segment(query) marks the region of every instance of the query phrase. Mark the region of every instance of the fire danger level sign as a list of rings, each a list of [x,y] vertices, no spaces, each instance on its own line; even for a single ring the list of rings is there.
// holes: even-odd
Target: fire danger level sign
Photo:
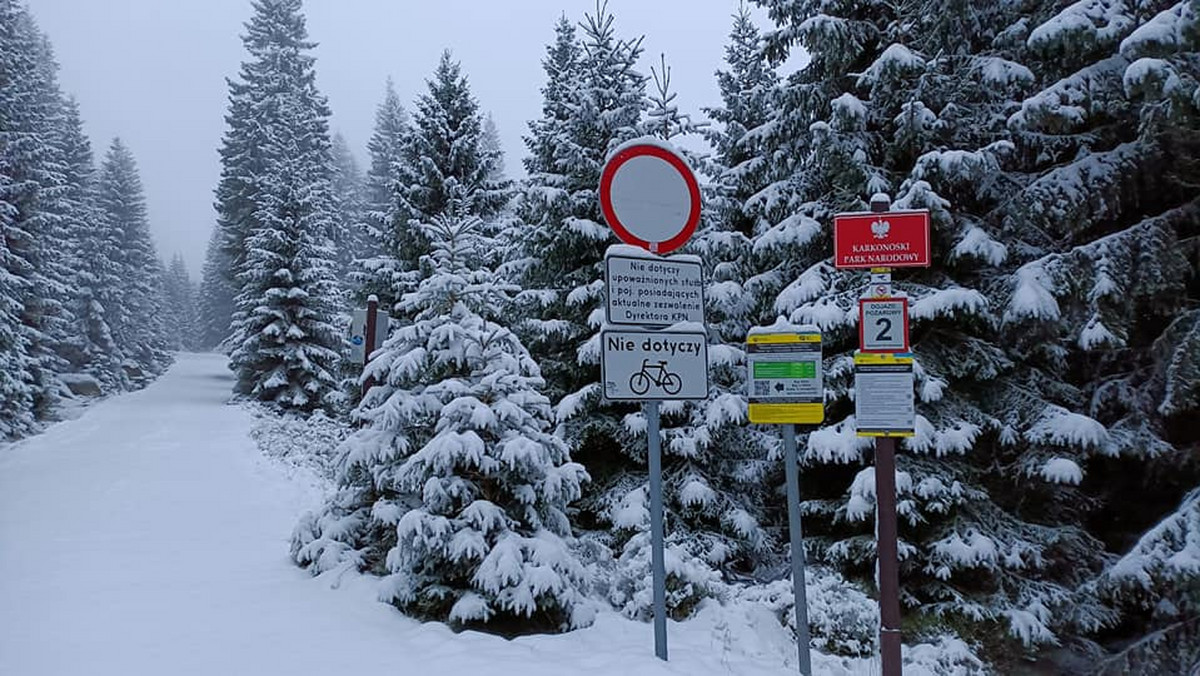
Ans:
[[[866,353],[904,353],[910,351],[908,306],[906,298],[870,298],[859,300],[860,311],[859,315],[860,351]]]

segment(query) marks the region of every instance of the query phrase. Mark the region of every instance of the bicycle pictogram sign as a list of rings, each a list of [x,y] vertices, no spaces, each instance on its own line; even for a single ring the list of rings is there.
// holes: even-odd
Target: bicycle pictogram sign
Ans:
[[[601,364],[603,396],[612,401],[698,400],[708,397],[707,333],[701,331],[663,330],[605,329],[601,334]]]
[[[682,380],[679,375],[668,371],[665,360],[653,364],[647,359],[643,359],[641,370],[632,375],[629,382],[631,390],[638,395],[647,393],[652,383],[668,394],[673,395],[678,394],[682,386]]]

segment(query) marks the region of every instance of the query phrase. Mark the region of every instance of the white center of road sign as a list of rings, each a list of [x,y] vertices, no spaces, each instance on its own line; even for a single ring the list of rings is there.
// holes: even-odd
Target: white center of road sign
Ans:
[[[860,300],[860,348],[862,352],[874,353],[887,352],[909,352],[907,298],[873,298]]]
[[[605,272],[607,296],[606,311],[607,321],[612,324],[651,326],[668,326],[681,322],[704,323],[704,311],[702,269],[699,261],[625,256],[610,254],[605,257]]]
[[[693,171],[680,154],[667,144],[651,139],[640,139],[628,142],[614,151],[606,161],[600,176],[599,197],[604,218],[622,241],[654,253],[668,253],[684,245],[695,231],[701,215],[701,192]]]
[[[612,330],[602,332],[602,377],[605,398],[612,400],[678,400],[703,399],[708,396],[707,335],[703,332]]]
[[[683,229],[689,218],[691,207],[688,187],[683,176],[668,162],[658,157],[643,155],[626,161],[615,174],[612,184],[612,205],[621,223],[637,238],[650,242],[660,242],[670,239]]]

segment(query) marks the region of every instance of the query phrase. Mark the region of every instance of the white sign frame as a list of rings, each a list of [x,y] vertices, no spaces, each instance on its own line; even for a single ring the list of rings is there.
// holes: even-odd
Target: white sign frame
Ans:
[[[699,261],[670,258],[651,258],[609,253],[605,258],[605,304],[606,322],[613,325],[659,327],[665,327],[684,322],[704,323],[705,305],[703,267]],[[627,281],[616,283],[624,271],[618,270],[614,279],[614,262],[621,266],[627,262],[632,269],[640,264],[649,267],[658,266],[665,269],[673,269],[681,278],[687,276],[687,282],[695,281],[698,295],[698,305],[684,310],[644,308],[643,311],[659,310],[664,313],[673,313],[665,319],[642,318],[624,319],[619,315],[629,309],[613,305],[626,299],[634,302],[643,301],[656,303],[672,302],[663,295],[654,295],[656,285],[645,282]],[[648,269],[640,271],[634,270],[626,274],[640,272],[649,277],[660,271]],[[667,279],[672,276],[663,274],[660,278]],[[660,294],[670,289],[659,289]]]
[[[601,331],[601,384],[604,398],[611,401],[642,401],[703,400],[709,396],[708,358],[707,349],[708,337],[705,331],[682,331],[614,328]],[[646,344],[668,344],[671,340],[679,345],[698,346],[698,354],[682,353],[670,354],[670,349],[646,350]],[[613,349],[614,339],[634,343],[627,349]]]
[[[915,398],[913,389],[914,377],[913,372],[914,366],[912,357],[904,357],[885,362],[863,363],[856,358],[855,371],[855,411],[857,436],[878,437],[899,437],[912,436],[915,431]],[[879,355],[863,355],[880,359]]]
[[[901,297],[884,297],[880,298],[864,298],[859,300],[859,327],[860,351],[868,354],[893,353],[907,353],[911,351],[909,325],[908,299]],[[872,325],[868,326],[868,316],[871,312]]]

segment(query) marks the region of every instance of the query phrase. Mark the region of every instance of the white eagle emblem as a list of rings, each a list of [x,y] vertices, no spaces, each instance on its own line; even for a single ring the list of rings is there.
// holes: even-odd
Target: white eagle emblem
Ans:
[[[875,238],[881,240],[887,238],[890,230],[890,224],[888,221],[880,219],[871,223],[871,230]]]

